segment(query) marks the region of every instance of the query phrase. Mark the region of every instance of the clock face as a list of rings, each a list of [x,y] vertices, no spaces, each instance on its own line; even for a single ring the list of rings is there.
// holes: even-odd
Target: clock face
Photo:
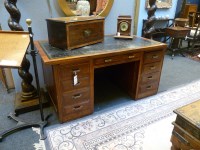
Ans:
[[[124,32],[128,30],[128,23],[126,22],[121,22],[120,25],[120,30]]]

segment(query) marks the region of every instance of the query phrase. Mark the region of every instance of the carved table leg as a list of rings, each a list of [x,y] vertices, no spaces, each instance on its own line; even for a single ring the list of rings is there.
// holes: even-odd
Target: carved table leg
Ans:
[[[34,110],[39,108],[37,94],[36,89],[32,84],[33,77],[32,76],[29,72],[30,64],[29,60],[25,56],[23,60],[21,68],[18,69],[19,76],[22,78],[21,87],[22,85],[22,92],[16,94],[15,107],[15,111],[16,115],[22,113]],[[17,1],[18,0],[5,0],[4,3],[5,7],[9,13],[10,14],[10,18],[8,20],[8,25],[12,31],[23,31],[23,29],[21,25],[19,23],[21,16],[21,14],[19,10],[16,5]]]
[[[156,20],[155,13],[156,9],[157,11],[156,0],[149,0],[150,9],[149,7],[148,12],[148,19],[145,25],[144,32],[144,37],[151,39],[152,37],[152,35],[155,30],[154,25]]]

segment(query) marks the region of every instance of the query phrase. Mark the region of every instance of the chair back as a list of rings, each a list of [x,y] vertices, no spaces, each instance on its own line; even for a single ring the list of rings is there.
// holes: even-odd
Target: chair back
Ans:
[[[193,31],[194,32],[193,39],[195,40],[199,39],[200,35],[200,20],[199,20],[196,27],[192,27],[194,28]],[[192,29],[190,33],[191,35],[192,33]]]
[[[188,34],[186,38],[187,41],[192,43],[191,48],[193,49],[197,43],[199,40],[200,42],[200,20],[198,20],[198,22],[196,26],[192,27],[190,27],[191,29],[190,34],[189,32],[189,36]],[[191,44],[188,43],[188,47],[191,47],[189,45]]]

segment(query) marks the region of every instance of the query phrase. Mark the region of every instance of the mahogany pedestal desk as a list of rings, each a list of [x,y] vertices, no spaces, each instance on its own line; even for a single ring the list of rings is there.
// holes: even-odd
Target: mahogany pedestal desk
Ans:
[[[173,123],[174,127],[171,138],[172,146],[171,150],[200,150],[200,108],[200,100],[197,101],[179,108],[174,111],[177,115],[176,119]]]
[[[111,36],[104,36],[104,42],[72,50],[64,50],[49,46],[48,41],[36,41],[35,45],[41,56],[43,64],[44,78],[47,88],[58,115],[59,121],[63,122],[84,116],[93,113],[94,109],[94,72],[100,68],[109,68],[113,71],[111,78],[127,91],[131,98],[138,99],[152,95],[157,93],[161,72],[166,44],[155,41],[134,36],[132,40],[116,39]]]

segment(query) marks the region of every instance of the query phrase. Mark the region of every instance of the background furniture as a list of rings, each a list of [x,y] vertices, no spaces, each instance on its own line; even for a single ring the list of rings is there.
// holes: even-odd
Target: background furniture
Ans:
[[[190,13],[196,13],[198,9],[197,5],[195,4],[185,4],[185,5],[182,11],[184,12],[181,13],[181,17],[184,18],[188,18]]]
[[[174,21],[174,26],[176,26],[183,27],[188,26],[188,20],[189,22],[188,18],[175,18]]]
[[[169,49],[172,53],[172,60],[174,56],[175,55],[175,51],[179,51],[179,53],[183,55],[181,51],[181,40],[185,38],[186,36],[190,31],[190,29],[184,27],[176,26],[174,27],[172,27],[166,28],[166,34],[170,36],[171,37],[171,41],[168,48],[169,48]]]
[[[138,99],[152,95],[157,93],[159,84],[163,60],[166,44],[133,36],[133,40],[116,39],[111,36],[106,36],[103,43],[100,43],[85,47],[67,51],[55,48],[50,46],[47,41],[35,42],[35,47],[39,50],[43,63],[44,77],[47,88],[58,115],[59,121],[63,122],[84,116],[92,113],[94,109],[94,77],[95,79],[94,71],[102,68],[107,68],[111,73],[106,74],[104,77],[108,77],[114,83],[120,86],[130,95],[132,99]]]
[[[199,46],[200,38],[200,19],[197,24],[197,26],[192,27],[188,27],[190,30],[190,32],[185,39],[187,42],[188,40],[188,50],[195,51],[195,47],[198,46]]]
[[[148,13],[147,11],[148,17],[143,29],[144,37],[147,38],[152,39],[152,35],[154,32],[155,31],[154,26],[156,20],[155,13],[156,9],[157,11],[156,0],[148,0],[147,3],[149,4],[150,8],[148,8]]]
[[[173,111],[177,114],[177,116],[175,122],[173,122],[174,128],[172,132],[171,140],[172,144],[172,150],[177,150],[184,149],[182,150],[196,149],[194,150],[200,149],[200,128],[199,124],[200,120],[200,108],[199,110],[200,104],[200,100],[197,101],[192,103],[184,106]]]
[[[172,26],[173,24],[174,19],[169,19],[163,18],[161,19],[157,19],[155,22],[154,27],[155,29],[153,33],[152,34],[152,39],[158,41],[162,42],[166,42],[167,40],[166,28]],[[144,27],[146,23],[147,19],[143,19],[143,25],[142,30],[143,28],[142,33],[142,37],[144,37]]]
[[[194,27],[197,26],[198,23],[200,19],[200,12],[192,12],[190,13],[189,14],[189,25],[190,27]]]

